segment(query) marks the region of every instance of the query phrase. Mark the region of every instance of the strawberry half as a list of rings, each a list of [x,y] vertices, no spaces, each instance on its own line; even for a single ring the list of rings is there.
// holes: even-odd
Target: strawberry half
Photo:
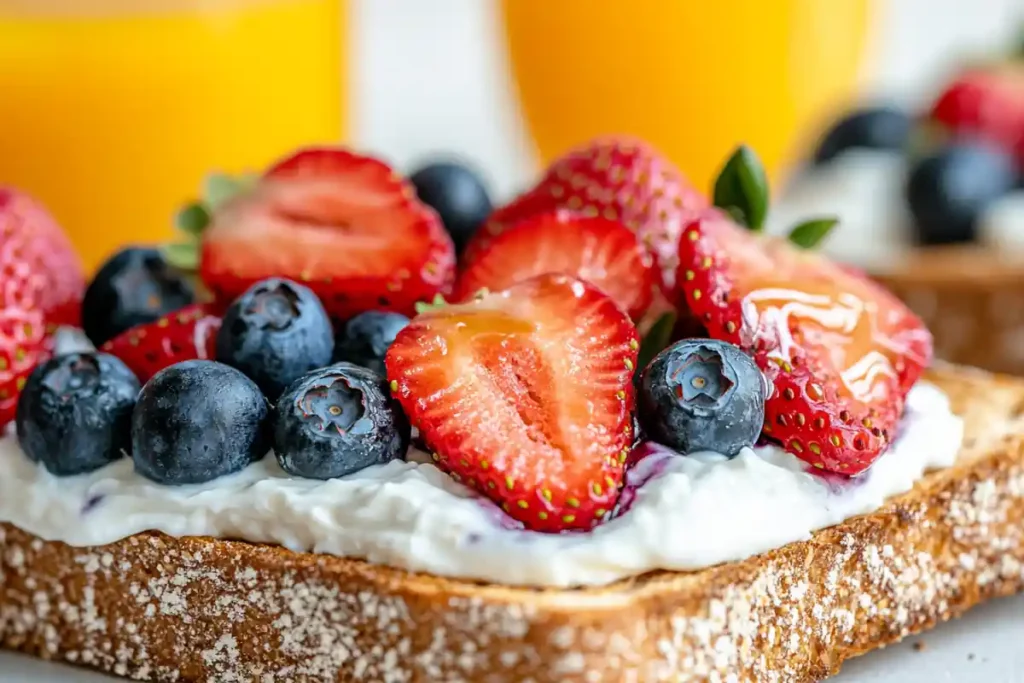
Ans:
[[[483,289],[500,290],[532,277],[547,273],[560,273],[574,276],[593,284],[609,296],[634,319],[639,319],[650,305],[657,278],[650,255],[640,246],[635,235],[620,222],[602,218],[583,218],[564,211],[558,211],[528,218],[514,225],[493,240],[470,261],[466,261],[457,281],[455,293],[459,301]]]
[[[199,274],[207,287],[223,304],[235,298],[254,283],[271,276],[287,277],[306,284],[320,297],[329,314],[343,320],[365,310],[393,310],[411,315],[416,301],[427,300],[449,287],[454,277],[455,250],[437,215],[418,201],[411,186],[382,162],[343,149],[305,149],[271,167],[253,186],[217,206],[203,232]]]
[[[68,237],[42,205],[27,195],[11,188],[0,187],[0,279],[5,290],[3,297],[9,300],[14,291],[18,291],[24,309],[24,299],[31,293],[33,300],[30,306],[42,310],[49,331],[60,325],[78,326],[80,319],[80,310],[86,284],[81,262]]]
[[[955,136],[979,137],[998,145],[1008,152],[1015,155],[1020,165],[1024,168],[1024,63],[1009,62],[994,68],[972,70],[965,73],[948,85],[932,107],[930,118]]]
[[[486,224],[470,242],[464,256],[469,261],[494,238],[514,223],[532,215],[557,209],[565,209],[579,213],[585,217],[601,217],[620,221],[635,233],[658,265],[663,279],[670,291],[674,280],[678,240],[683,226],[707,206],[707,199],[694,189],[675,166],[648,144],[628,138],[601,138],[570,151],[552,164],[536,187],[493,214]]]
[[[504,291],[484,295],[470,302],[432,309],[418,316],[398,334],[385,359],[392,390],[433,453],[439,467],[494,501],[529,529],[550,532],[591,528],[615,506],[632,440],[633,374],[639,343],[634,325],[612,300],[592,286],[569,276],[548,274],[519,283]]]
[[[775,388],[766,402],[764,433],[798,457],[819,468],[846,475],[861,473],[887,449],[903,411],[905,396],[932,358],[932,337],[921,322],[902,302],[852,269],[843,268],[784,239],[763,236],[737,224],[723,213],[694,221],[685,230],[679,246],[678,284],[682,301],[705,326],[711,337],[733,343],[749,351]],[[799,226],[790,237],[798,242],[820,228],[819,221]]]
[[[215,359],[215,340],[221,324],[221,318],[209,314],[201,305],[191,305],[161,318],[155,322],[133,327],[102,345],[101,350],[118,357],[132,370],[143,384],[159,371],[178,362],[197,359],[210,360]]]

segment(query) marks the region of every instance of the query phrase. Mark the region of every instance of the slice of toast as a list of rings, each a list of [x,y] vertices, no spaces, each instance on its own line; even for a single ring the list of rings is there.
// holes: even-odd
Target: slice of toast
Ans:
[[[100,548],[79,548],[40,540],[12,526],[0,524],[0,642],[5,647],[145,680],[232,682],[252,681],[487,682],[812,681],[836,673],[843,661],[954,617],[983,600],[1024,589],[1024,381],[949,366],[929,373],[966,421],[966,438],[955,466],[927,475],[914,488],[877,511],[815,533],[813,537],[749,559],[693,572],[657,572],[597,589],[534,590],[443,579],[330,556],[292,553],[277,547],[214,539],[142,534]]]

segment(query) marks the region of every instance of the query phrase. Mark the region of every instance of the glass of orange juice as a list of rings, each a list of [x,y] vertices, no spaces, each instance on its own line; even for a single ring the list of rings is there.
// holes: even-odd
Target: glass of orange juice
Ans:
[[[624,133],[647,139],[668,154],[700,188],[706,188],[734,145],[745,141],[756,149],[770,172],[783,167],[797,149],[797,142],[855,93],[872,0],[630,0],[502,0],[502,12],[512,70],[525,120],[544,162],[573,146],[599,134]]]
[[[340,140],[344,126],[345,56],[342,47],[344,0],[0,0],[0,183],[18,186],[43,200],[69,232],[88,267],[94,267],[122,243],[161,241],[171,235],[173,214],[180,205],[196,195],[205,174],[214,169],[230,173],[258,169],[299,145]]]

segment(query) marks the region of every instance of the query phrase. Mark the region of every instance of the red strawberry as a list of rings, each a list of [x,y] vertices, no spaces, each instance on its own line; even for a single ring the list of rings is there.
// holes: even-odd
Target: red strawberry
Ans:
[[[102,345],[101,350],[118,357],[133,371],[143,384],[161,369],[182,361],[198,359],[213,359],[215,355],[215,340],[221,324],[221,318],[208,314],[201,305],[191,305],[161,318],[155,322],[133,327]]]
[[[747,348],[775,386],[766,404],[764,433],[807,462],[829,471],[850,475],[863,471],[886,450],[902,412],[905,395],[932,358],[932,340],[921,321],[893,296],[875,284],[808,251],[799,250],[786,241],[749,232],[722,215],[697,220],[687,227],[680,243],[678,281],[682,296],[692,312],[703,320],[710,336]]]
[[[601,218],[582,218],[565,211],[536,215],[514,225],[493,240],[465,264],[456,284],[456,297],[461,300],[482,289],[500,290],[531,277],[546,273],[564,273],[588,281],[613,298],[618,305],[635,319],[639,319],[650,305],[657,278],[650,256],[639,244],[635,235],[619,222]]]
[[[550,532],[591,528],[615,506],[632,437],[633,373],[639,343],[634,326],[613,301],[586,283],[567,276],[547,274],[519,283],[500,293],[487,294],[469,303],[439,307],[420,315],[398,334],[385,359],[393,393],[434,453],[438,466],[503,506],[507,513],[531,529]]]
[[[45,208],[28,196],[11,188],[0,187],[0,279],[5,290],[0,306],[4,306],[14,291],[20,290],[22,300],[29,289],[39,297],[31,305],[40,308],[50,330],[59,325],[79,325],[81,303],[86,284],[81,263],[69,239]]]
[[[1020,164],[1024,167],[1024,63],[1008,63],[995,68],[973,70],[963,74],[945,89],[933,106],[929,117],[955,136],[974,136],[988,140],[1015,154]]]
[[[534,214],[560,208],[579,212],[584,216],[600,216],[613,220],[619,220],[636,233],[660,267],[663,277],[670,290],[674,279],[678,239],[683,226],[707,205],[707,200],[689,184],[677,168],[646,143],[626,138],[605,138],[595,140],[566,154],[551,165],[537,186],[494,214],[469,244],[465,253],[467,261],[475,258],[475,253],[511,224]]]
[[[341,149],[311,149],[301,151],[272,167],[253,187],[218,206],[203,233],[200,272],[204,283],[222,303],[235,298],[256,282],[270,276],[288,277],[306,284],[319,296],[330,315],[343,320],[367,309],[386,309],[411,314],[416,301],[428,300],[452,283],[455,259],[452,243],[436,215],[416,199],[412,187],[380,161]]]
[[[0,429],[14,419],[19,394],[35,365],[48,359],[51,354],[51,347],[42,311],[33,305],[23,308],[5,294],[5,305],[0,308]],[[3,283],[5,289],[9,289],[7,283]]]

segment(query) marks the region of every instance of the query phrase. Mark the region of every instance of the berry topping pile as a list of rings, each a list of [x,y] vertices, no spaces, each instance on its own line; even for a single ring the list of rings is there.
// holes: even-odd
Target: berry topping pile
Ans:
[[[134,246],[119,253],[100,269],[83,298],[81,324],[102,352],[65,354],[48,361],[53,325],[75,323],[73,289],[48,292],[56,258],[3,266],[23,275],[0,308],[0,412],[24,384],[17,413],[17,430],[26,455],[61,477],[89,472],[128,453],[138,474],[164,486],[200,484],[240,471],[272,452],[284,474],[311,479],[346,477],[405,458],[414,434],[432,461],[408,465],[441,469],[469,495],[485,496],[504,510],[503,525],[550,533],[587,531],[623,512],[619,497],[629,467],[656,442],[680,455],[710,450],[732,458],[761,442],[773,443],[820,470],[847,477],[861,473],[886,451],[896,432],[907,394],[931,358],[931,336],[903,305],[857,272],[832,264],[811,250],[836,223],[828,217],[810,218],[781,239],[760,232],[770,210],[765,175],[754,152],[742,147],[728,160],[708,199],[692,188],[670,162],[639,140],[600,139],[571,151],[548,167],[535,187],[494,212],[483,184],[470,170],[453,163],[428,165],[407,181],[381,161],[340,148],[304,149],[252,177],[210,176],[201,199],[178,214],[183,240],[159,250]],[[822,164],[845,144],[887,148],[902,144],[907,132],[897,113],[879,110],[852,119],[833,135]],[[57,230],[38,207],[20,212]],[[53,254],[64,242],[41,230]]]

